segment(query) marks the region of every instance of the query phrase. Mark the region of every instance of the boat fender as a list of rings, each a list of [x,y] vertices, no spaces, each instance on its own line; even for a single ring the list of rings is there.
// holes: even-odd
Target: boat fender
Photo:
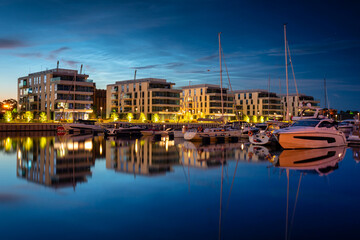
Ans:
[[[250,137],[253,136],[253,132],[251,131],[249,131],[248,134]]]

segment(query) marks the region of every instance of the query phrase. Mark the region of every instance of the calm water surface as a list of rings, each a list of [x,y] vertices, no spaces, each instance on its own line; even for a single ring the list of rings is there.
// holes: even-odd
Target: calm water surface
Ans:
[[[0,239],[199,239],[357,239],[360,214],[360,179],[359,148],[337,148],[317,150],[284,151],[252,146],[246,142],[215,144],[204,146],[183,141],[163,139],[155,142],[151,138],[129,139],[105,139],[101,137],[81,136],[77,137],[0,137]]]

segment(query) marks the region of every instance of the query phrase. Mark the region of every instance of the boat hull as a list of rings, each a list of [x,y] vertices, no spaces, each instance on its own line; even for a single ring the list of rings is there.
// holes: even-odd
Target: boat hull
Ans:
[[[219,131],[215,132],[186,132],[184,135],[184,139],[190,141],[201,141],[204,139],[210,139],[210,141],[214,141],[217,139],[223,138],[224,139],[239,138],[243,135],[241,131]]]
[[[345,135],[341,132],[333,132],[335,133],[327,132],[288,132],[286,133],[282,133],[278,135],[278,141],[282,148],[287,149],[305,149],[320,148],[333,147],[342,146],[346,145],[346,140]]]

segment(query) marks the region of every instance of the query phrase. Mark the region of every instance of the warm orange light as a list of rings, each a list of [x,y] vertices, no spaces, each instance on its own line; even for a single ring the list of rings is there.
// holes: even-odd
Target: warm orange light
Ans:
[[[5,104],[4,103],[3,108],[7,108],[7,109],[11,107],[7,104]]]

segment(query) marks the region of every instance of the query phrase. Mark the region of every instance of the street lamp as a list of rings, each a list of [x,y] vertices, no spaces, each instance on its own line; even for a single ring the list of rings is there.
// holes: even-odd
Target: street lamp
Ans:
[[[101,120],[102,118],[102,111],[103,107],[100,107],[101,113]]]

